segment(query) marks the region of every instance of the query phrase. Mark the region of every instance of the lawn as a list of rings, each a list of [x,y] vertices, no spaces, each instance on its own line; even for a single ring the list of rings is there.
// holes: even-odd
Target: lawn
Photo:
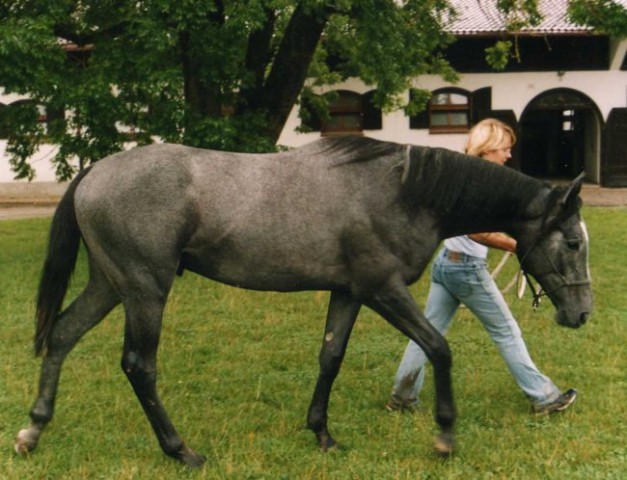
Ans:
[[[546,302],[533,312],[529,293],[522,301],[507,295],[537,366],[562,388],[577,387],[581,395],[572,409],[547,419],[529,416],[529,407],[479,323],[462,309],[448,337],[454,356],[453,381],[459,413],[456,454],[446,462],[432,454],[432,437],[437,431],[432,417],[433,387],[429,380],[423,395],[424,411],[411,415],[386,412],[383,407],[407,339],[365,308],[358,319],[345,361],[331,398],[329,426],[342,448],[324,455],[316,449],[314,435],[305,428],[305,418],[317,373],[317,355],[322,336],[328,294],[315,292],[288,294],[250,292],[224,286],[187,273],[175,283],[167,308],[159,359],[159,391],[179,431],[190,446],[208,457],[205,467],[193,472],[164,456],[119,366],[122,344],[123,319],[119,308],[86,336],[67,359],[61,379],[56,414],[34,453],[26,459],[13,454],[13,436],[28,423],[28,412],[35,396],[39,364],[32,352],[34,299],[47,237],[48,219],[0,221],[0,480],[9,479],[437,479],[618,479],[627,478],[625,362],[627,299],[624,290],[627,208],[588,208],[583,211],[590,235],[595,311],[589,323],[577,331],[556,326],[552,307]],[[81,256],[70,297],[80,290],[86,279],[85,261]],[[428,279],[424,278],[411,289],[420,304],[424,301]],[[510,260],[498,280],[504,284],[515,274],[514,260]],[[501,256],[494,253],[490,263],[495,264]]]

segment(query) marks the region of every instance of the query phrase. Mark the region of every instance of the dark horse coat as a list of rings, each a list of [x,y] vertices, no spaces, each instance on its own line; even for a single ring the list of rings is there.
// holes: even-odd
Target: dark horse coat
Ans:
[[[327,410],[332,384],[339,371],[349,337],[361,305],[367,305],[422,347],[434,366],[436,390],[436,419],[442,430],[435,447],[444,455],[452,451],[455,411],[450,384],[450,353],[446,341],[427,321],[406,288],[419,278],[442,238],[473,232],[505,231],[517,238],[522,266],[540,282],[557,309],[557,322],[574,328],[584,324],[591,310],[592,302],[587,265],[588,240],[579,214],[581,178],[568,187],[555,188],[504,167],[445,150],[402,145],[354,137],[321,140],[301,148],[277,154],[236,154],[163,144],[134,149],[105,158],[79,175],[69,187],[53,219],[48,253],[39,290],[35,347],[43,356],[39,393],[31,412],[31,426],[17,434],[16,449],[20,452],[32,452],[45,425],[51,420],[62,362],[80,338],[122,302],[126,316],[123,367],[165,453],[191,465],[200,465],[205,459],[185,445],[174,428],[158,396],[156,386],[156,355],[164,306],[176,274],[188,270],[223,283],[249,289],[282,291],[329,290],[331,295],[320,360],[320,372],[308,414],[308,423],[323,450],[336,444],[327,427]],[[65,310],[61,308],[82,237],[88,251],[90,278],[83,292]]]

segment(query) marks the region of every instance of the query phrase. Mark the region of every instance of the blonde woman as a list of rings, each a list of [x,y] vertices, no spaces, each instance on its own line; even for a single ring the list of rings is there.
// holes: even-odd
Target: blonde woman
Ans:
[[[563,411],[576,400],[577,392],[574,388],[562,393],[552,381],[538,370],[529,355],[519,327],[501,293],[487,270],[486,258],[489,247],[511,252],[516,251],[516,240],[501,233],[481,233],[446,239],[433,265],[430,289],[425,309],[425,316],[442,334],[446,333],[459,306],[463,303],[482,323],[492,339],[518,385],[530,401],[534,413],[540,415]],[[412,410],[417,406],[419,393],[424,380],[426,357],[418,345],[410,340],[397,371],[391,396],[386,405],[387,410]],[[515,141],[515,134],[510,127],[495,119],[484,119],[471,129],[465,147],[465,153],[502,165],[511,158],[511,149]]]

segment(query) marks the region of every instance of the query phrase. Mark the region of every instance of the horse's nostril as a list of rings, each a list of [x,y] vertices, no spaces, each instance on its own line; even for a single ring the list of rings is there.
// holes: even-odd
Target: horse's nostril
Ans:
[[[587,312],[583,312],[580,316],[580,325],[582,325],[586,323],[588,319],[589,315],[589,313]]]

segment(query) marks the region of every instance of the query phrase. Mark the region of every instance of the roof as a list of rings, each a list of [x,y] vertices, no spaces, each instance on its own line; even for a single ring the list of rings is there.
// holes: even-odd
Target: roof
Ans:
[[[456,17],[445,22],[445,30],[456,35],[485,34],[503,33],[508,31],[507,26],[508,22],[516,19],[512,16],[507,16],[497,9],[497,0],[449,0],[451,4],[457,13]],[[567,12],[568,6],[568,0],[538,0],[538,10],[544,17],[537,26],[521,28],[517,33],[540,34],[578,34],[591,32],[592,28],[575,24],[569,20]],[[626,3],[625,0],[614,0],[618,3]]]

